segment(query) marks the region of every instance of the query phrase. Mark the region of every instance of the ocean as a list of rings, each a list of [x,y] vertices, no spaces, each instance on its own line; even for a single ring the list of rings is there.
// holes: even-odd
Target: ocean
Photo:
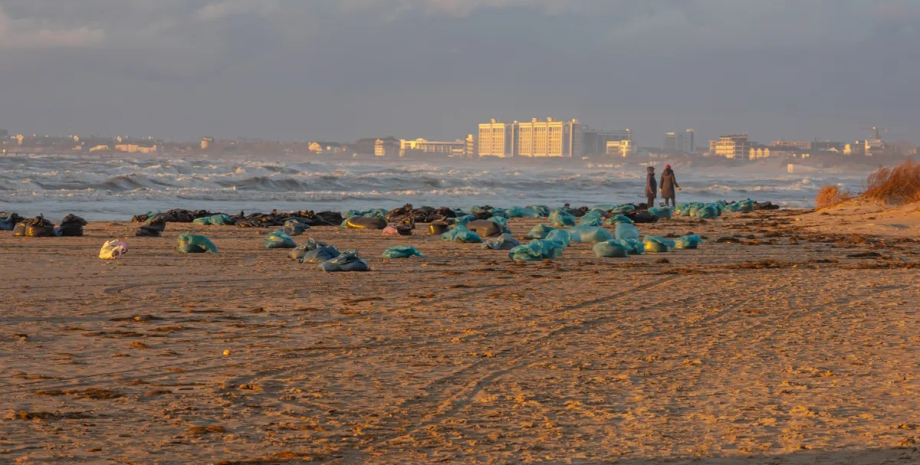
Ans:
[[[474,205],[510,206],[537,204],[560,206],[568,202],[573,206],[644,202],[645,165],[571,160],[536,164],[526,160],[466,160],[450,159],[433,161],[344,159],[338,160],[298,157],[257,161],[252,158],[200,159],[177,157],[32,156],[0,156],[0,211],[16,212],[26,217],[42,214],[55,222],[70,212],[91,220],[128,220],[135,214],[180,208],[216,211],[228,213],[309,210],[338,210],[400,207],[405,204],[468,208]],[[806,174],[789,174],[782,163],[730,167],[673,166],[682,189],[677,201],[753,200],[769,201],[790,207],[811,207],[817,190],[826,182],[858,189],[865,178],[865,173],[813,171]],[[656,163],[659,174],[665,163]]]

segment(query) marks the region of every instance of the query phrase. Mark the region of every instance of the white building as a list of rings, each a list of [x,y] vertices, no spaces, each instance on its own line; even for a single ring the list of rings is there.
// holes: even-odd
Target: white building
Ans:
[[[534,117],[531,122],[524,123],[522,122],[516,123],[516,156],[535,157],[558,157],[567,158],[583,156],[583,127],[577,119],[566,122],[548,118],[543,122]]]
[[[665,138],[664,150],[674,152],[691,153],[695,153],[695,133],[693,129],[687,129],[686,131],[677,133],[675,132],[670,132],[666,133]]]
[[[479,124],[478,151],[480,157],[490,156],[504,158],[509,158],[514,156],[515,152],[514,138],[515,140],[515,123],[505,123],[492,119],[490,123]]]
[[[583,151],[586,156],[593,156],[606,155],[608,142],[613,142],[628,141],[632,142],[633,136],[630,129],[609,131],[593,129],[583,125]]]
[[[619,141],[608,141],[606,144],[606,148],[605,155],[611,156],[626,157],[635,153],[636,151],[636,146],[632,144],[632,141],[628,140],[621,140]]]
[[[414,140],[400,140],[400,157],[404,156],[409,153],[441,154],[445,156],[462,156],[466,150],[466,141],[462,140],[450,141],[431,141],[421,138]]]

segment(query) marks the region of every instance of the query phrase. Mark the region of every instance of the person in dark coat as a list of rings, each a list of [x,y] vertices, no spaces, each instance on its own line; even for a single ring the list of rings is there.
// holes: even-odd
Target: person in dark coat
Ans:
[[[662,197],[665,201],[665,205],[676,206],[676,196],[675,191],[680,189],[673,171],[669,165],[666,165],[665,169],[661,175],[660,190]]]
[[[655,206],[655,200],[657,196],[658,186],[656,180],[654,171],[654,167],[650,166],[647,169],[648,176],[647,174],[646,195],[648,200],[647,204],[647,208],[651,208]]]

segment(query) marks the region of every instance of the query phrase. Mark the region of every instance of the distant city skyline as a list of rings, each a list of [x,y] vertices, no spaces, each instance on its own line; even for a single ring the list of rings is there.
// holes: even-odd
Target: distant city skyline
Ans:
[[[920,2],[901,0],[860,1],[660,0],[625,1],[583,0],[210,0],[155,2],[136,0],[3,0],[0,4],[0,127],[16,132],[149,135],[174,140],[194,140],[205,134],[220,138],[246,137],[273,140],[345,140],[388,135],[450,141],[471,131],[485,118],[512,120],[521,115],[579,119],[599,128],[632,128],[640,145],[657,145],[665,132],[692,127],[699,142],[732,133],[755,133],[759,139],[855,140],[864,126],[890,127],[886,138],[918,141],[920,97],[914,86],[920,79]]]

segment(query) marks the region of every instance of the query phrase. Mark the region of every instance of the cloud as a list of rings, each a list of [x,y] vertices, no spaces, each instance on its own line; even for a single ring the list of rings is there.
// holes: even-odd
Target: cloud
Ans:
[[[0,50],[15,50],[32,49],[85,47],[101,43],[105,38],[105,30],[84,26],[73,28],[59,28],[43,25],[41,21],[25,19],[13,20],[0,8]]]

